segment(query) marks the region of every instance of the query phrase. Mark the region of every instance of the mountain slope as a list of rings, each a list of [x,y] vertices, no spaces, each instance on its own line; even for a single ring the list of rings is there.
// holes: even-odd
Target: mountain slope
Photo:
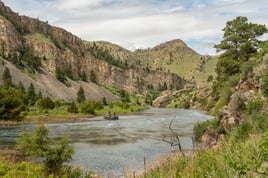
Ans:
[[[165,85],[169,87],[183,88],[188,79],[198,83],[205,82],[209,75],[213,75],[215,66],[215,60],[210,60],[210,56],[202,56],[191,49],[181,40],[173,40],[157,46],[153,48],[144,50],[138,50],[133,52],[111,43],[102,41],[90,42],[84,41],[63,29],[52,26],[42,21],[24,16],[20,16],[0,2],[0,55],[3,59],[12,63],[22,72],[29,76],[34,75],[39,76],[44,74],[49,78],[58,78],[57,82],[61,81],[61,85],[67,87],[66,93],[70,90],[75,94],[78,89],[77,84],[85,83],[88,85],[95,85],[100,88],[98,91],[104,90],[101,86],[117,88],[119,90],[123,89],[131,93],[141,93],[146,94],[151,88],[156,89]],[[43,93],[56,98],[69,99],[75,97],[60,97],[57,87],[62,88],[56,84]],[[36,77],[35,81],[37,88],[43,82],[41,77]],[[89,91],[88,98],[93,98],[99,95]],[[28,87],[29,82],[25,82],[26,88]],[[108,98],[114,99],[118,97],[109,97]],[[100,93],[98,100],[102,95]],[[71,96],[70,93],[65,95]]]

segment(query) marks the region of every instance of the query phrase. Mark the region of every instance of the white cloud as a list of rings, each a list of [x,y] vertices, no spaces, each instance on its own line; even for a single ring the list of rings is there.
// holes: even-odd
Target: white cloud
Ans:
[[[19,1],[15,0],[2,0],[17,12],[46,21],[54,25],[62,27],[86,40],[104,40],[119,44],[129,49],[142,48],[147,48],[172,39],[179,38],[189,43],[189,46],[193,48],[200,53],[214,53],[213,44],[218,43],[224,33],[220,30],[225,26],[227,20],[231,20],[237,16],[247,16],[249,20],[255,23],[268,24],[268,16],[267,12],[268,2],[267,0],[194,0],[179,0],[181,1],[167,0],[163,1],[159,0],[136,0],[132,1],[114,0],[23,0]]]

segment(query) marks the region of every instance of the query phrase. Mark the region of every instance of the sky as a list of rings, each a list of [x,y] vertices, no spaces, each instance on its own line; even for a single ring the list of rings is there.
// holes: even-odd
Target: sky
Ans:
[[[228,21],[232,20],[238,16],[246,16],[251,22],[268,26],[268,0],[1,0],[14,11],[22,15],[26,15],[34,18],[38,18],[43,21],[48,21],[49,24],[63,28],[83,39],[89,41],[98,41],[100,40],[112,42],[130,50],[150,48],[170,40],[177,39],[181,39],[191,48],[201,54],[216,54],[216,50],[212,47],[221,41],[223,36],[223,29]],[[267,40],[268,34],[261,38]]]

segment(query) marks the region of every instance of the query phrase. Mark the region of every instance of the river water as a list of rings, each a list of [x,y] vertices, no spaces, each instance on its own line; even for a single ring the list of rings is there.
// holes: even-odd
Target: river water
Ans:
[[[102,117],[86,118],[74,122],[53,124],[46,124],[50,132],[50,137],[55,138],[60,138],[67,133],[71,139],[71,143],[76,151],[73,157],[73,165],[98,172],[104,175],[111,174],[121,176],[123,171],[134,171],[143,167],[145,157],[150,162],[162,156],[166,153],[173,150],[178,149],[178,147],[171,147],[171,145],[163,141],[163,137],[170,138],[171,132],[169,129],[169,122],[175,117],[172,127],[178,134],[181,139],[181,144],[184,149],[192,148],[193,127],[195,123],[204,121],[213,118],[200,111],[173,109],[167,109],[151,108],[146,111],[130,115],[119,116],[119,120],[115,121],[104,120]],[[0,126],[0,147],[7,147],[14,146],[17,138],[23,129],[35,130],[36,124],[26,124],[28,125],[8,126]]]

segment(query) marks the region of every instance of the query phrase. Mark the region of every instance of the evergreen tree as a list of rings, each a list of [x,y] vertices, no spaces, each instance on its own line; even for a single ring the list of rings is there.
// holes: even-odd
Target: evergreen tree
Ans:
[[[106,98],[107,97],[103,97],[102,102],[104,106],[107,106],[108,104]]]
[[[6,89],[0,87],[0,120],[19,120],[21,119],[20,114],[25,108],[24,105],[23,99],[22,99],[18,90],[11,88]]]
[[[80,103],[81,103],[86,100],[84,92],[84,89],[82,87],[81,85],[77,93],[77,102]]]
[[[5,67],[5,68],[2,75],[3,82],[3,86],[6,88],[7,88],[11,87],[12,83],[12,78],[9,70],[8,67]]]
[[[86,82],[87,81],[87,77],[85,71],[83,71],[81,75],[81,80]]]
[[[73,113],[78,113],[78,109],[75,103],[76,102],[71,102],[67,109],[68,112]]]
[[[241,72],[241,65],[246,61],[252,56],[256,54],[258,49],[260,48],[262,42],[257,38],[268,32],[268,30],[265,25],[261,25],[252,23],[248,21],[247,17],[243,17],[239,16],[232,20],[227,22],[225,28],[223,29],[224,33],[223,40],[218,44],[214,46],[218,52],[222,51],[223,52],[220,56],[220,60],[217,64],[216,70],[218,77],[224,79],[229,76],[234,75]]]
[[[18,84],[17,88],[21,93],[25,93],[25,88],[22,82],[20,81]]]
[[[97,83],[97,78],[95,73],[92,69],[90,72],[90,81],[94,83]]]
[[[27,96],[27,100],[29,105],[31,105],[35,104],[36,98],[35,88],[34,87],[32,83],[31,83],[28,89]]]
[[[262,90],[264,95],[267,96],[268,96],[268,69],[265,69],[264,72],[262,80]]]

